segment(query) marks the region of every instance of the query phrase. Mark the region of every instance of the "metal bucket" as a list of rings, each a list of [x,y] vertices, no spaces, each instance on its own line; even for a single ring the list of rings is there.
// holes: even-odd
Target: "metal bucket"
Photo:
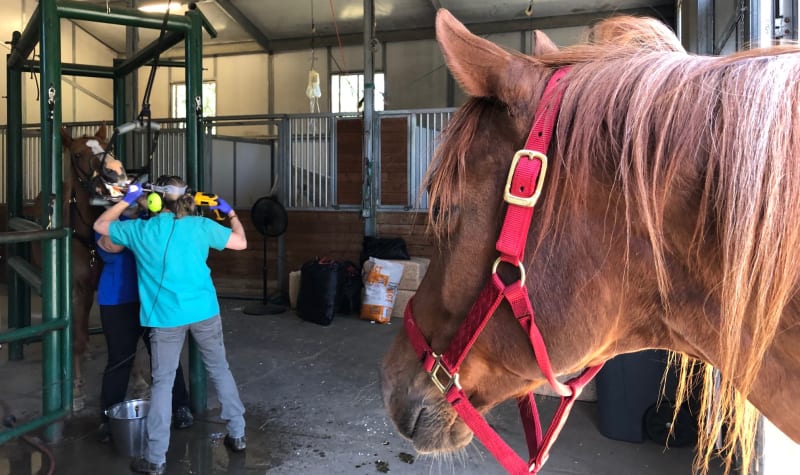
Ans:
[[[108,417],[113,442],[117,450],[121,455],[129,457],[142,457],[144,453],[146,434],[146,419],[151,401],[143,399],[136,399],[122,402],[114,405],[105,412]]]

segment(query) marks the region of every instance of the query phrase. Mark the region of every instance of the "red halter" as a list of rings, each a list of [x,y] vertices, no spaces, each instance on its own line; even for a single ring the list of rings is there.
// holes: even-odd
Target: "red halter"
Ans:
[[[563,426],[574,403],[584,387],[601,368],[602,364],[587,368],[578,376],[563,384],[555,378],[543,338],[534,320],[534,316],[526,287],[523,257],[534,206],[539,198],[546,173],[547,153],[564,90],[559,84],[570,68],[563,68],[554,73],[547,85],[534,117],[534,121],[524,149],[518,151],[512,161],[503,198],[508,204],[502,229],[495,247],[500,255],[493,265],[491,278],[479,296],[445,352],[440,355],[433,351],[415,321],[411,301],[405,309],[404,326],[410,341],[432,381],[478,438],[510,474],[538,473],[547,458],[549,450]],[[472,405],[459,383],[459,370],[462,362],[495,311],[505,298],[508,302],[515,317],[529,337],[538,365],[552,387],[561,397],[561,403],[544,437],[533,393],[529,393],[517,400],[529,451],[529,459],[527,463],[506,444]],[[506,285],[495,272],[502,261],[519,268],[520,280]]]

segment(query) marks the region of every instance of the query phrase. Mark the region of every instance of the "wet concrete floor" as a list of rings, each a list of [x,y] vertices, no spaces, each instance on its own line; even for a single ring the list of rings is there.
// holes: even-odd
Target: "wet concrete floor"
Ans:
[[[208,413],[197,415],[194,427],[173,431],[167,462],[167,474],[460,474],[505,474],[493,457],[476,441],[459,454],[442,457],[418,456],[411,445],[396,433],[381,404],[378,365],[395,334],[403,329],[399,319],[388,325],[375,325],[352,316],[337,316],[330,326],[324,327],[302,321],[291,311],[276,315],[246,315],[241,310],[249,301],[222,299],[223,321],[229,362],[246,408],[248,448],[244,454],[232,454],[220,443],[226,429],[216,416],[219,408],[211,388]],[[86,362],[87,394],[86,407],[65,421],[62,441],[45,445],[52,458],[20,438],[0,445],[0,475],[47,474],[51,460],[56,474],[129,474],[129,459],[118,454],[113,445],[97,442],[95,432],[99,424],[99,383],[105,361],[105,344],[102,335],[91,336],[91,358]],[[579,402],[540,474],[585,474],[589,475],[691,474],[692,448],[666,448],[654,442],[632,443],[609,440],[597,431],[596,403]],[[6,363],[5,353],[0,353],[0,416],[15,415],[21,422],[41,412],[40,363],[38,344],[29,344],[24,362]],[[515,404],[506,403],[492,411],[487,419],[520,454],[524,449],[524,441]],[[554,412],[558,400],[543,395],[537,399],[544,418]]]

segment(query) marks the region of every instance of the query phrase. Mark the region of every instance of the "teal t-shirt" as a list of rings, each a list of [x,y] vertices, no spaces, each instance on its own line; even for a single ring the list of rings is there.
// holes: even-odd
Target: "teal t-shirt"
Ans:
[[[219,314],[219,305],[207,261],[209,248],[223,250],[232,231],[210,219],[198,216],[186,216],[176,220],[171,212],[163,212],[148,220],[117,221],[110,223],[109,235],[113,243],[124,246],[135,254],[141,304],[140,321],[144,327],[176,327],[201,321]]]

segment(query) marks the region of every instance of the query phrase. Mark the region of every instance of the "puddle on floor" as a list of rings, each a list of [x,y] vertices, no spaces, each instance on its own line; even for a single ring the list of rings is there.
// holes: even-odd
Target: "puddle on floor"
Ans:
[[[241,453],[232,453],[222,445],[226,427],[213,418],[196,417],[193,427],[182,430],[172,430],[169,450],[167,456],[167,474],[197,474],[201,475],[222,474],[237,475],[263,473],[282,464],[292,453],[292,440],[285,431],[273,426],[268,430],[261,430],[257,427],[249,426],[246,433],[248,441],[247,450]],[[131,473],[129,469],[130,459],[117,453],[113,443],[100,443],[96,433],[99,423],[99,417],[81,416],[68,419],[64,424],[63,439],[55,444],[43,444],[43,448],[36,448],[32,445],[42,441],[34,436],[27,441],[19,438],[0,445],[0,475],[48,475],[51,462],[55,464],[53,474],[124,474]],[[76,452],[82,456],[75,457]]]

